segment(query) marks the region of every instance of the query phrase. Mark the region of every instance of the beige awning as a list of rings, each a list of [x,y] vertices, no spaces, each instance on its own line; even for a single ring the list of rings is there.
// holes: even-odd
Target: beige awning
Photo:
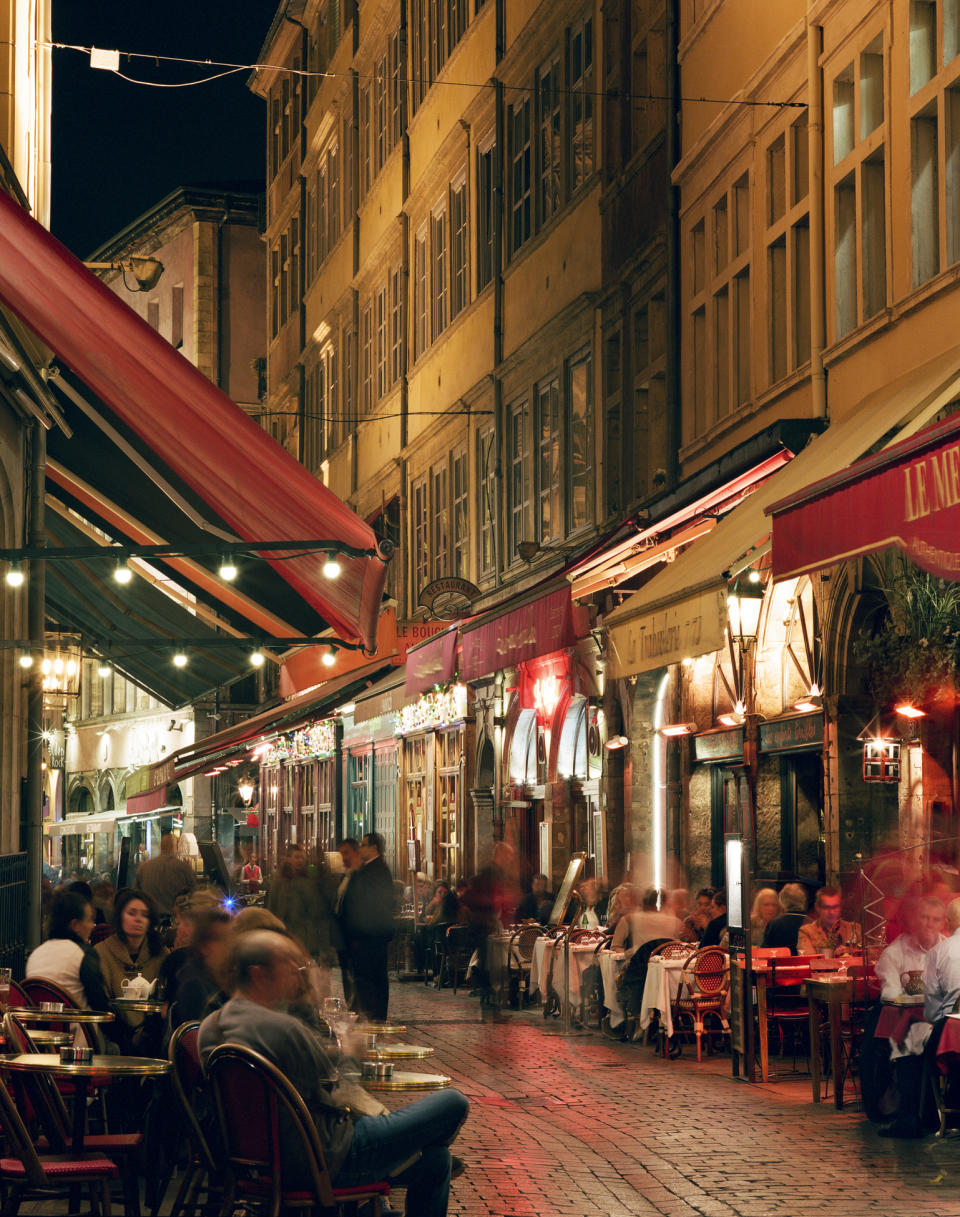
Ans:
[[[619,677],[654,670],[681,659],[709,653],[723,645],[728,581],[769,549],[771,522],[765,508],[844,468],[872,450],[883,448],[914,434],[960,394],[960,346],[861,399],[842,421],[836,422],[720,522],[712,532],[691,545],[640,590],[604,619],[611,639],[610,676]]]

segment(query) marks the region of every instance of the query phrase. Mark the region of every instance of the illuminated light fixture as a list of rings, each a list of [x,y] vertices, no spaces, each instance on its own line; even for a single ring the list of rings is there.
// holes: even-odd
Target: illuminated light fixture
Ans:
[[[733,711],[734,714],[742,718],[746,713],[746,705],[742,699],[738,699],[735,704]]]
[[[735,711],[719,715],[717,721],[723,726],[731,728],[743,725],[743,715]]]
[[[348,702],[338,708],[337,713],[343,715],[354,713],[356,707],[354,702]]]
[[[667,737],[678,737],[692,734],[697,731],[697,724],[693,722],[666,724],[659,728],[661,734]]]
[[[903,717],[910,719],[918,719],[926,716],[926,712],[910,703],[904,703],[895,707],[895,713]]]
[[[183,668],[187,665],[188,661],[187,655],[181,651],[174,654],[172,661],[177,668]]]
[[[805,712],[815,711],[822,708],[822,699],[818,696],[808,696],[801,699],[794,703],[794,709],[798,711]]]
[[[132,578],[132,573],[126,563],[118,563],[113,573],[113,576],[116,582],[122,585],[130,584]]]
[[[8,586],[16,588],[22,586],[25,580],[25,576],[22,567],[18,564],[12,564],[7,571],[5,576],[5,580]]]
[[[104,663],[100,663],[97,668],[97,673],[100,678],[108,678],[112,673],[112,669],[109,664]]]
[[[757,640],[764,593],[761,583],[749,580],[743,581],[739,578],[730,587],[727,601],[729,625],[731,635],[744,649]]]
[[[250,657],[250,662],[253,667],[258,668],[263,666],[265,659],[263,652],[259,650],[255,650]]]
[[[621,734],[610,738],[605,743],[605,748],[612,751],[623,749],[629,745],[629,739]]]
[[[335,554],[327,554],[322,568],[322,572],[325,577],[329,579],[335,579],[339,577],[342,572],[342,568],[340,562]]]
[[[226,556],[222,561],[218,572],[221,579],[227,582],[231,582],[235,580],[239,571],[233,561]]]
[[[326,651],[322,654],[321,661],[323,665],[329,667],[334,665],[336,661],[336,650],[332,648]]]
[[[253,748],[250,753],[251,758],[256,759],[260,759],[269,752],[272,746],[268,740],[260,743]]]
[[[28,653],[22,653],[19,657],[18,661],[20,666],[25,669],[29,669],[33,666],[34,660],[32,655]]]
[[[245,805],[249,805],[252,799],[254,792],[254,787],[252,782],[248,779],[244,779],[238,785],[237,789],[239,794]]]
[[[761,580],[760,572],[754,569],[749,572],[748,579],[750,583],[759,584]]]

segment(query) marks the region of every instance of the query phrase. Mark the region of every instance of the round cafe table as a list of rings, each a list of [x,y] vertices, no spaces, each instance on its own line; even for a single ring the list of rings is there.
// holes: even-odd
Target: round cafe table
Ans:
[[[448,1076],[405,1071],[394,1071],[392,1078],[361,1078],[362,1085],[368,1090],[387,1091],[425,1091],[446,1088],[450,1086],[451,1080]]]
[[[109,1055],[94,1055],[90,1063],[62,1063],[59,1054],[31,1054],[0,1058],[0,1071],[43,1073],[58,1078],[68,1079],[75,1084],[72,1129],[72,1149],[76,1154],[83,1151],[88,1089],[91,1081],[103,1077],[122,1078],[159,1076],[170,1071],[170,1061],[160,1059]]]
[[[162,1014],[167,1006],[165,1002],[148,999],[131,999],[117,998],[110,1001],[111,1008],[118,1013],[129,1012],[135,1012],[147,1014]]]
[[[374,1035],[383,1035],[390,1036],[404,1034],[407,1029],[405,1024],[386,1021],[371,1021],[356,1025],[355,1030],[363,1034]]]
[[[39,1024],[51,1022],[81,1024],[96,1024],[113,1022],[115,1016],[112,1012],[69,1008],[59,1011],[47,1011],[34,1007],[13,1007],[9,1010],[23,1024]]]
[[[408,1044],[400,1042],[367,1049],[364,1054],[364,1059],[371,1060],[383,1059],[392,1061],[401,1060],[425,1059],[433,1054],[434,1048]]]

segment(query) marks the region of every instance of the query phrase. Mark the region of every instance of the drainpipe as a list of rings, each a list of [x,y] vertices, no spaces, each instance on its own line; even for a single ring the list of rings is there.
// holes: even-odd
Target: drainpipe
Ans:
[[[666,188],[666,307],[667,311],[666,444],[665,458],[668,490],[677,486],[679,479],[679,450],[682,442],[681,353],[681,264],[680,253],[679,192],[673,183],[672,174],[681,156],[680,115],[680,76],[677,50],[679,39],[678,0],[666,0],[666,129],[665,133],[667,165]]]
[[[504,217],[505,203],[504,177],[505,129],[504,89],[501,81],[495,80],[495,113],[497,154],[494,160],[492,258],[492,268],[494,299],[494,437],[495,479],[497,499],[493,528],[495,586],[500,587],[502,582],[501,561],[504,550],[502,542],[505,526],[505,513],[503,509],[503,481],[500,455],[504,436],[503,409],[503,387],[501,367],[504,356],[504,295],[503,272],[505,229]],[[501,9],[498,4],[498,32]]]
[[[819,61],[822,45],[822,27],[811,22],[807,28],[809,189],[810,257],[810,317],[812,415],[816,418],[827,418],[826,376],[823,361],[826,336],[824,196],[823,84]]]

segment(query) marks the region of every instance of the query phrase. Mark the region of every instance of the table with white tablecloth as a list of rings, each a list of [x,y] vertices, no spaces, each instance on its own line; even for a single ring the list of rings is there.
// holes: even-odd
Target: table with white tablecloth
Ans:
[[[541,938],[534,943],[530,987],[532,992],[539,990],[544,1000],[548,995],[547,985],[552,959],[553,971],[550,984],[554,992],[563,1000],[567,999],[564,983],[564,951],[555,949],[562,940]],[[569,1003],[574,1009],[579,1005],[581,998],[581,981],[585,972],[594,962],[596,942],[570,946],[570,984]]]
[[[620,950],[601,950],[598,955],[603,987],[603,1003],[609,1014],[609,1023],[611,1028],[617,1028],[624,1020],[624,1012],[619,999],[618,988],[619,977],[626,960],[626,951]]]
[[[640,1020],[639,1025],[642,1031],[650,1024],[653,1010],[658,1011],[661,1027],[668,1038],[675,1034],[672,1019],[672,1006],[679,992],[682,981],[682,971],[685,964],[685,959],[653,956],[649,961],[645,984],[641,1001]]]

